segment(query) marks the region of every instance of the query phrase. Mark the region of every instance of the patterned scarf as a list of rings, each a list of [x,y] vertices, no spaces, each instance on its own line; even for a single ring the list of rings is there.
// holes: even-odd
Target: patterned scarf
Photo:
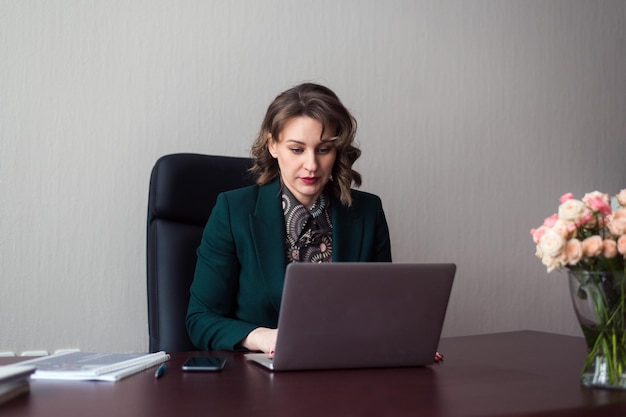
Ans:
[[[283,187],[282,194],[282,201],[286,230],[286,249],[288,262],[308,262],[319,263],[332,261],[332,226],[330,208],[327,197],[323,192],[309,211],[291,194],[287,187]]]

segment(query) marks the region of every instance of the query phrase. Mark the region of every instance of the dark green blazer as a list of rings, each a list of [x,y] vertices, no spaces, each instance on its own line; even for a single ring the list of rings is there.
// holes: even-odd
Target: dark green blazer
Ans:
[[[200,349],[231,350],[256,327],[276,328],[281,300],[285,270],[287,263],[285,244],[285,230],[281,199],[280,181],[276,180],[264,186],[251,186],[220,194],[203,233],[201,244],[197,251],[198,259],[193,282],[190,291],[190,299],[186,321],[187,330],[194,345]],[[352,190],[353,206],[347,207],[336,198],[331,199],[331,212],[333,228],[332,256],[333,262],[391,262],[390,239],[386,220],[380,199],[373,194]]]

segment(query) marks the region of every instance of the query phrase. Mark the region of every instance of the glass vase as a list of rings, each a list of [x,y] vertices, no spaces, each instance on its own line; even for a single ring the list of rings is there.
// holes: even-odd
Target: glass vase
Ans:
[[[569,277],[570,290],[574,308],[585,338],[588,351],[581,375],[581,382],[583,386],[594,388],[626,389],[626,303],[625,298],[626,280],[624,271],[601,271],[569,270]]]

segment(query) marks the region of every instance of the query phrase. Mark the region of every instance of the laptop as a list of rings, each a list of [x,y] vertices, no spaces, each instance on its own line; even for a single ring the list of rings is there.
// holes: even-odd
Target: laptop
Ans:
[[[457,265],[450,263],[430,263],[291,263],[286,270],[274,357],[261,353],[247,353],[247,358],[273,371],[424,366],[433,363],[439,341]]]

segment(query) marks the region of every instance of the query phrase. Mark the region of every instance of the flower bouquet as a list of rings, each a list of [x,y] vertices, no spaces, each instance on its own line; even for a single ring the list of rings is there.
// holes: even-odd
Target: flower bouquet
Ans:
[[[530,231],[536,246],[536,253],[549,272],[561,269],[568,269],[572,301],[588,347],[588,353],[582,372],[581,382],[584,386],[626,389],[626,271],[625,267],[626,249],[626,188],[616,196],[615,211],[611,205],[611,200],[608,194],[595,191],[578,200],[570,193],[562,195],[557,213],[545,219],[543,225]]]

